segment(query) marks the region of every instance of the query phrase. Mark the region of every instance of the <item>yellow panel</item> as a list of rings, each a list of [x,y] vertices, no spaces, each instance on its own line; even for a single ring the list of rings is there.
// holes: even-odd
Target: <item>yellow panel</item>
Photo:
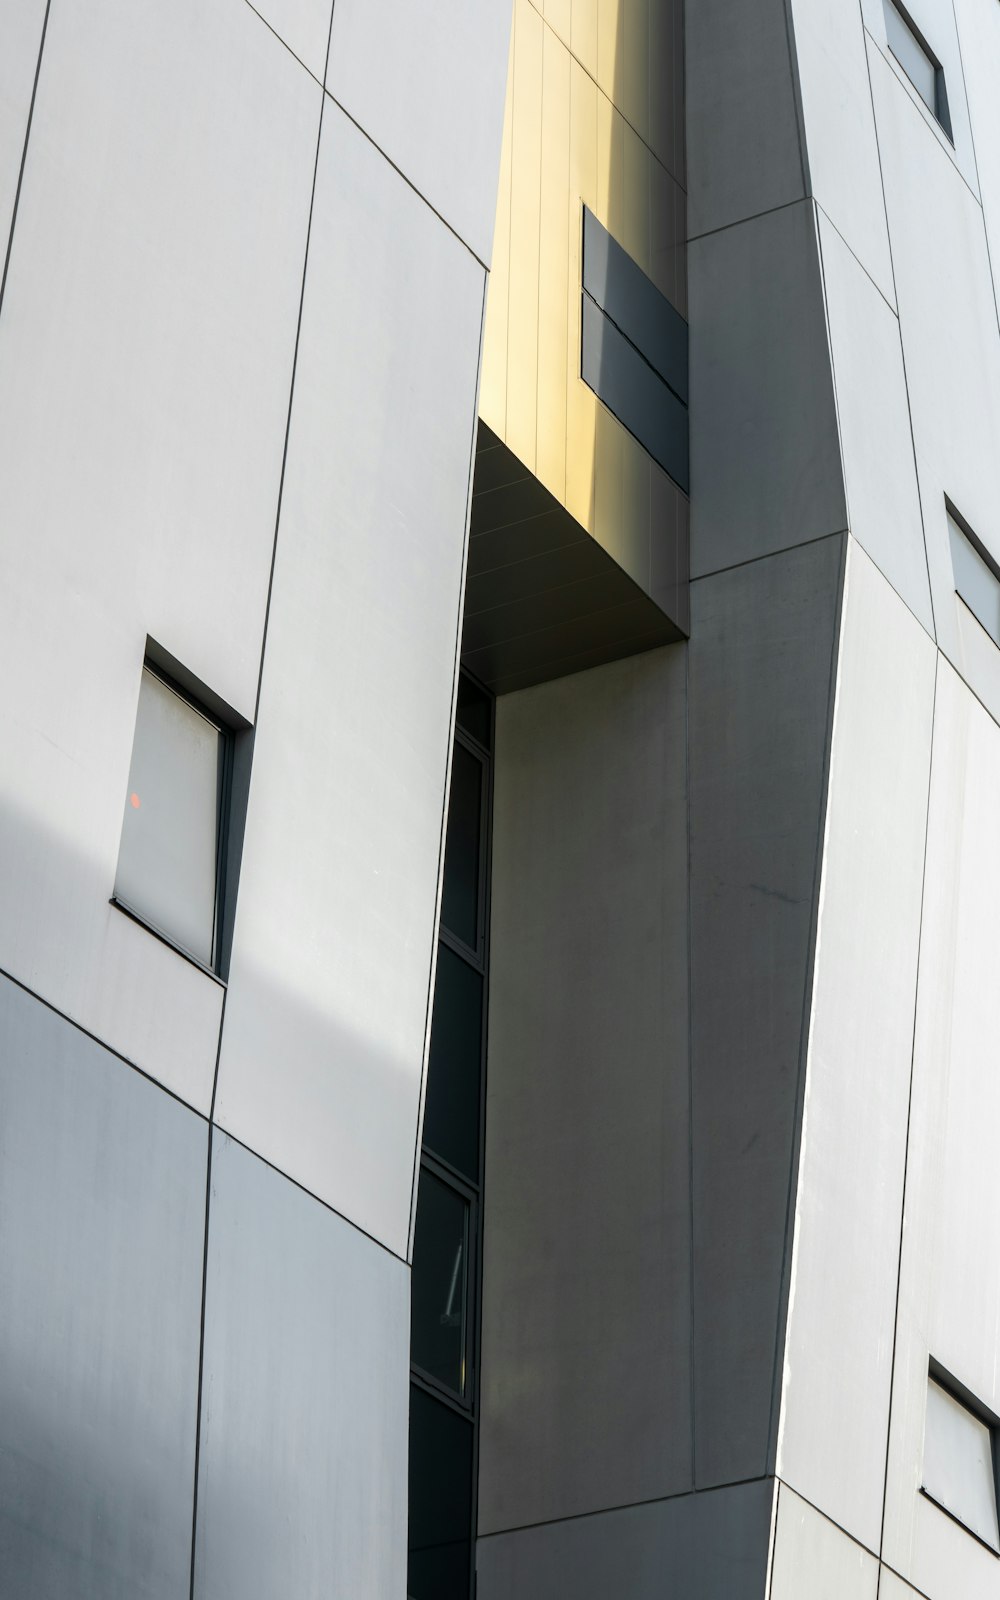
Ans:
[[[598,402],[596,421],[596,440],[594,474],[595,486],[595,506],[593,532],[599,542],[615,560],[621,562],[623,541],[623,446],[627,436],[621,426],[608,410]]]
[[[541,169],[542,50],[545,28],[541,17],[528,0],[518,0],[515,9],[511,220],[506,443],[532,471],[535,466],[538,324],[539,222]]]
[[[621,115],[602,93],[598,100],[598,191],[596,215],[614,237],[624,244],[625,209],[624,156],[625,123]]]
[[[623,39],[624,11],[623,0],[598,0],[598,42],[597,46],[598,66],[597,78],[601,90],[620,108],[623,102],[624,66],[624,43]]]
[[[555,31],[564,44],[571,46],[572,30],[572,0],[544,0],[543,9],[543,15],[548,23]]]
[[[582,282],[582,201],[597,213],[598,164],[597,109],[599,93],[596,84],[574,60],[571,64],[570,91],[571,129],[570,143],[569,312],[568,325],[566,507],[585,528],[593,528],[594,454],[597,398],[580,378],[580,290]]]
[[[566,376],[570,306],[569,272],[571,212],[569,201],[570,89],[571,56],[553,31],[546,27],[543,54],[543,81],[539,285],[538,381],[536,476],[562,501],[565,497],[566,471]]]
[[[479,406],[479,414],[500,438],[506,438],[507,362],[510,239],[511,193],[511,162],[513,107],[513,36],[512,32],[507,80],[507,88],[492,261],[487,294]]]
[[[684,297],[682,272],[685,243],[684,197],[682,191],[658,160],[654,158],[649,162],[650,252],[649,276],[679,310]]]
[[[623,232],[618,236],[625,249],[630,253],[645,273],[650,275],[650,190],[652,158],[649,151],[627,122],[624,126],[624,196],[625,200]]]
[[[615,102],[622,108],[626,119],[646,143],[649,139],[650,7],[651,0],[622,0],[624,19],[624,98]]]
[[[596,79],[598,66],[597,57],[597,38],[598,0],[572,0],[572,23],[571,46],[573,55],[591,77]]]

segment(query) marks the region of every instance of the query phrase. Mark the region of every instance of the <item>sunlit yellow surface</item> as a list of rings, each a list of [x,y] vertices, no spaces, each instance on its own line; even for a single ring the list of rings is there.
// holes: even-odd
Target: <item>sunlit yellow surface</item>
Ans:
[[[480,409],[484,420],[560,501],[645,588],[650,577],[651,464],[649,458],[579,377],[582,207],[586,204],[675,305],[686,315],[684,260],[685,216],[680,75],[682,38],[679,0],[515,0],[495,239],[486,318]]]

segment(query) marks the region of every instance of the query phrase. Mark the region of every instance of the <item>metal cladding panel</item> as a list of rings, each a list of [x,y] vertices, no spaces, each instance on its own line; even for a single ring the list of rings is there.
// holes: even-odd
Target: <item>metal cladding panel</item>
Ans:
[[[667,1594],[702,1600],[765,1600],[775,1484],[771,1478],[753,1482],[479,1538],[477,1549],[477,1600],[550,1600],[557,1595],[572,1595],[573,1600],[608,1600],[612,1596],[627,1596],[629,1600],[660,1600]],[[857,1600],[853,1593],[846,1592],[835,1600]]]
[[[114,882],[143,656],[149,634],[238,711],[253,716],[321,92],[248,7],[233,0],[145,0],[132,6],[96,0],[88,6],[52,6],[0,325],[0,521],[6,533],[0,603],[1,878],[0,964],[202,1109],[210,1096],[222,993],[217,984],[107,906]]]
[[[879,1588],[879,1600],[926,1600],[919,1593],[883,1564],[880,1571]]]
[[[675,1493],[690,1488],[686,814],[684,649],[669,647],[506,697],[497,703],[486,1155],[479,1526],[484,1533]]]
[[[17,188],[46,11],[46,0],[8,0],[0,20],[0,250],[5,256]]]
[[[794,1493],[782,1481],[778,1491],[771,1583],[767,1600],[876,1600],[879,1589],[879,1563],[877,1558],[851,1539],[840,1527]]]
[[[833,225],[820,213],[819,220],[824,279],[851,532],[926,629],[933,636],[933,618],[898,320]]]
[[[841,632],[796,1209],[777,1470],[780,1476],[871,1550],[880,1546],[921,904],[936,653],[931,641],[854,540],[850,541]]]
[[[843,540],[836,536],[693,583],[689,675],[693,1276],[693,1378],[696,1486],[760,1476],[767,1470],[771,1451],[772,1391],[783,1303],[789,1201],[821,841]]]
[[[870,46],[872,81],[895,272],[901,333],[924,522],[936,635],[940,647],[982,698],[989,700],[991,691],[963,634],[952,566],[945,494],[991,552],[1000,557],[1000,379],[1000,343],[982,211],[958,171],[877,50]]]
[[[946,91],[950,131],[946,133],[889,46],[885,0],[860,0],[866,28],[870,37],[869,54],[873,48],[880,52],[890,78],[894,78],[899,87],[895,90],[901,109],[909,102],[914,111],[906,113],[913,125],[920,119],[943,157],[964,180],[975,196],[979,195],[977,164],[965,88],[965,67],[960,46],[954,7],[941,5],[938,0],[908,0],[894,9],[903,12],[942,69]],[[876,125],[881,139],[879,107],[876,99]],[[889,213],[890,237],[893,233],[891,208]]]
[[[35,1600],[186,1600],[189,1588],[205,1207],[207,1125],[10,981],[0,978],[0,1266],[4,1303],[0,1328],[0,1592]]]
[[[733,0],[706,0],[686,7],[684,21],[689,235],[691,239],[802,199],[807,191],[800,142],[799,120],[784,0],[768,0],[753,7],[733,4]]]
[[[333,0],[256,0],[254,8],[276,35],[319,82],[323,82],[327,58],[327,50],[330,33]]]
[[[335,0],[327,80],[329,92],[487,267],[490,261],[495,215],[511,19],[511,0],[481,0],[472,7],[463,0],[381,0],[377,7],[368,0]]]
[[[801,99],[811,192],[889,303],[894,305],[894,288],[869,81],[864,28],[859,7],[823,4],[820,0],[792,0],[791,8],[798,90]]]
[[[846,528],[847,517],[814,207],[806,201],[694,241],[690,247],[691,574],[693,578]]]
[[[1000,1323],[1000,1213],[991,1198],[996,1168],[995,1130],[1000,1120],[1000,1080],[992,1069],[1000,1027],[1000,988],[997,984],[996,906],[1000,900],[1000,850],[994,802],[1000,787],[1000,729],[946,662],[940,662],[936,697],[925,889],[913,1062],[913,1078],[883,1549],[884,1559],[933,1600],[960,1594],[964,1600],[984,1600],[997,1594],[997,1558],[921,1494],[928,1365],[932,1357],[995,1414],[1000,1413],[995,1331]]]
[[[406,1256],[430,976],[465,551],[484,270],[349,119],[328,100],[324,117],[295,392],[222,1044],[217,1117],[223,1127],[398,1253]]]
[[[975,152],[980,191],[995,283],[1000,275],[1000,100],[996,92],[996,64],[1000,57],[1000,12],[990,0],[956,0],[956,12],[962,52],[962,64],[975,140]]]
[[[256,1600],[335,1593],[356,1600],[385,1600],[405,1593],[409,1326],[409,1275],[406,1266],[236,1143],[217,1132],[213,1143],[194,1600]]]

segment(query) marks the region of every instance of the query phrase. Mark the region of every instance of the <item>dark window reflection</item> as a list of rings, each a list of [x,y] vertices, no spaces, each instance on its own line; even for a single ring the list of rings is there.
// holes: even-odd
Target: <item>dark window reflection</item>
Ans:
[[[490,748],[491,716],[491,701],[487,694],[463,675],[459,681],[456,717],[457,725],[486,748]]]
[[[466,1600],[469,1595],[473,1425],[414,1385],[411,1390],[409,1482],[409,1552],[407,1593],[415,1600]]]
[[[442,943],[438,953],[423,1139],[425,1147],[477,1182],[479,1161],[479,1122],[483,978],[463,959]]]
[[[477,949],[478,941],[481,802],[483,770],[480,761],[459,743],[454,748],[446,847],[442,907],[442,922],[446,928],[471,948]]]
[[[467,1289],[469,1238],[469,1205],[464,1197],[425,1168],[420,1174],[411,1286],[411,1358],[418,1367],[460,1396],[465,1395],[467,1380]]]

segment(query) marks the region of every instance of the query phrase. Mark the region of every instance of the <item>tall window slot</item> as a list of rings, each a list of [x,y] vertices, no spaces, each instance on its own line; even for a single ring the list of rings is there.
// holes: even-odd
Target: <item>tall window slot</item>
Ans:
[[[949,139],[953,138],[944,73],[939,62],[903,9],[890,0],[883,0],[887,39],[889,50]]]
[[[493,720],[493,698],[465,673],[460,680],[447,829],[440,929],[416,1215],[411,1294],[411,1383],[408,1595],[414,1600],[466,1600],[473,1591],[477,1449],[481,1205]]]

